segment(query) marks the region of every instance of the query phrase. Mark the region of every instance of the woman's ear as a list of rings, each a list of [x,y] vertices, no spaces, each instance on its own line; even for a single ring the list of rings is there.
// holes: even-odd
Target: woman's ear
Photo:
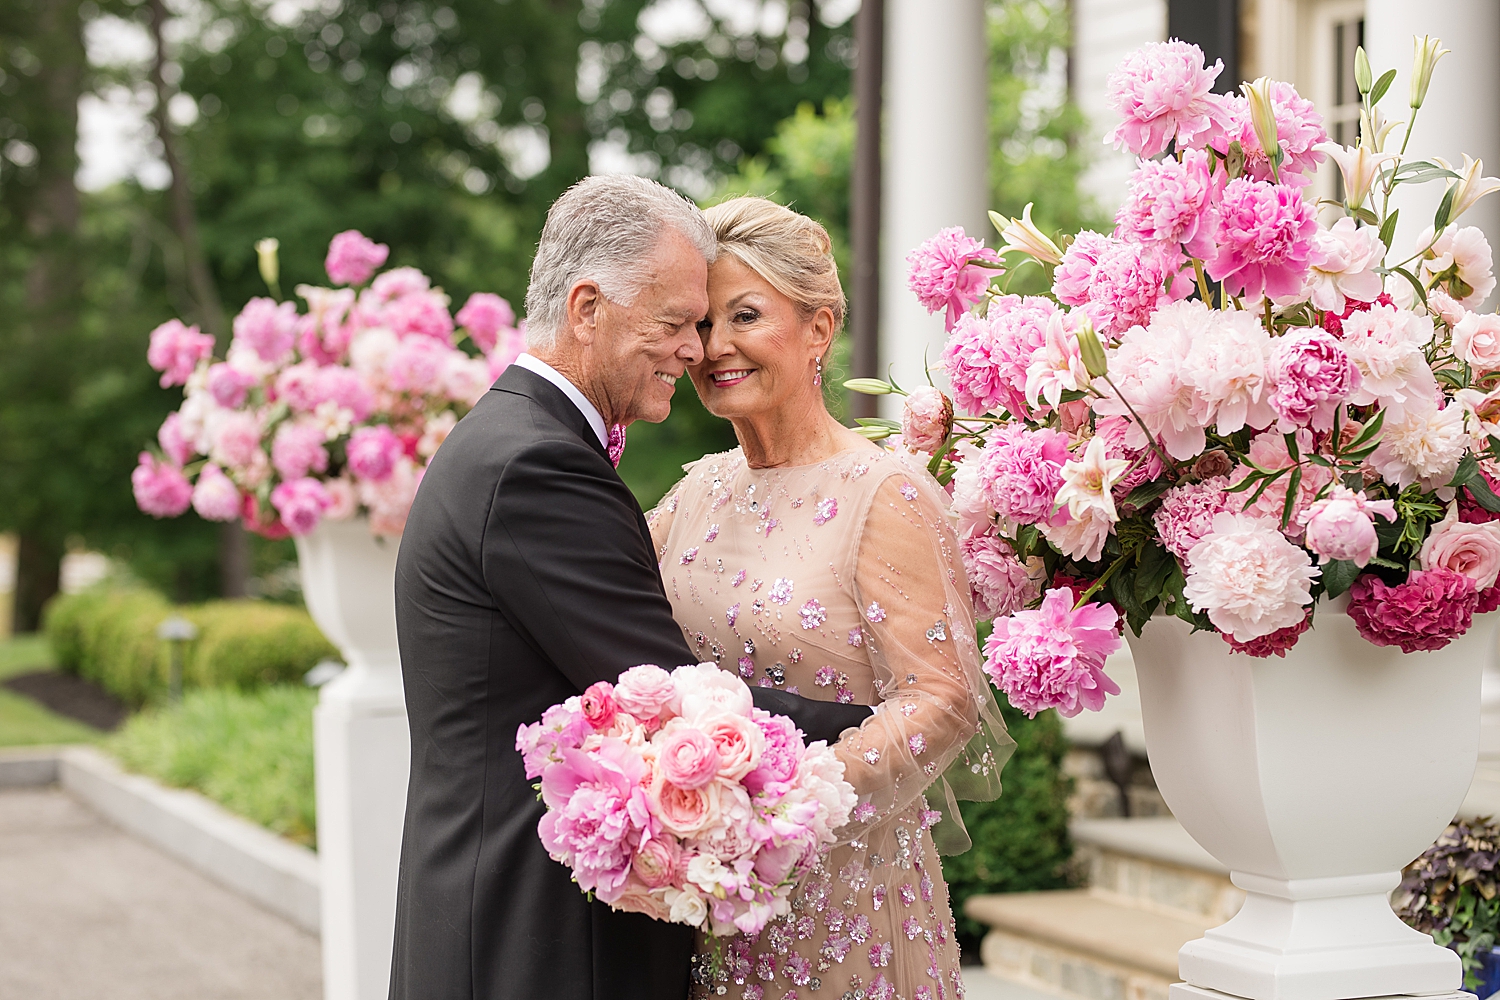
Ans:
[[[816,356],[823,357],[830,349],[836,333],[834,316],[830,308],[824,306],[817,309],[810,322],[810,335],[809,344]]]

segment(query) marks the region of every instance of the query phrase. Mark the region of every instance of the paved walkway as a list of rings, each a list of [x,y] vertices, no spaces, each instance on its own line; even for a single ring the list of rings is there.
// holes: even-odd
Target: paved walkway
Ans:
[[[112,827],[60,790],[0,791],[0,997],[21,1000],[317,1000],[322,995],[319,941],[306,933]]]

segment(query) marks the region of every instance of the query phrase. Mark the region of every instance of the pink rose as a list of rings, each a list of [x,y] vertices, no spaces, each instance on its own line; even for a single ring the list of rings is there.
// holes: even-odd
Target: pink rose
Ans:
[[[1500,315],[1490,314],[1468,313],[1453,329],[1452,348],[1455,355],[1479,371],[1491,371],[1500,370]]]
[[[600,681],[589,686],[583,693],[580,699],[580,705],[584,718],[593,729],[598,730],[607,729],[613,722],[616,716],[616,703],[612,695],[613,685],[606,681]]]
[[[718,776],[731,781],[738,781],[756,767],[766,740],[759,726],[745,716],[725,714],[705,723],[703,732],[713,744],[719,756]]]
[[[781,883],[796,866],[806,852],[808,844],[800,840],[789,840],[778,846],[768,843],[755,855],[754,871],[766,882],[773,885]]]
[[[664,710],[672,708],[677,692],[671,674],[657,665],[643,664],[624,671],[616,682],[613,693],[617,708],[628,713],[644,723],[659,716]]]
[[[376,243],[354,229],[336,234],[331,241],[325,261],[325,268],[330,278],[335,284],[359,285],[367,281],[378,267],[385,263],[389,253],[388,245]]]
[[[152,331],[147,353],[148,364],[154,369],[161,372],[160,384],[163,388],[187,383],[198,363],[211,357],[214,345],[214,337],[200,332],[197,326],[189,327],[174,318],[162,324]]]
[[[945,441],[953,423],[953,404],[942,392],[931,386],[919,386],[907,396],[903,407],[902,428],[902,441],[910,450],[931,455],[936,454]]]
[[[720,756],[713,740],[700,730],[684,726],[669,734],[662,746],[658,759],[661,772],[666,781],[682,789],[697,789],[707,784],[717,775],[720,765]]]
[[[233,482],[216,465],[208,464],[203,469],[193,490],[191,499],[193,507],[202,518],[212,521],[232,521],[240,516],[242,502],[240,492]]]
[[[257,384],[255,377],[226,363],[217,363],[209,367],[207,386],[209,393],[220,406],[231,409],[237,409],[244,405],[250,388]]]
[[[632,862],[632,872],[648,888],[660,888],[672,884],[680,874],[681,849],[674,839],[657,837],[646,841],[639,846]]]
[[[1380,547],[1372,517],[1377,514],[1389,521],[1395,520],[1394,502],[1390,500],[1369,501],[1363,492],[1357,492],[1335,485],[1329,495],[1309,506],[1298,518],[1306,528],[1305,545],[1320,556],[1320,563],[1335,560],[1351,561],[1362,567],[1375,557]]]
[[[132,472],[131,479],[134,496],[140,510],[157,518],[178,516],[187,510],[192,498],[193,487],[180,470],[168,463],[157,461],[148,451],[139,454],[139,466]]]
[[[655,815],[667,831],[682,837],[691,837],[713,826],[718,820],[718,795],[721,787],[716,783],[710,783],[698,788],[686,788],[673,784],[659,772],[651,785],[650,796]]]
[[[1420,563],[1423,570],[1442,568],[1458,573],[1474,581],[1477,590],[1484,591],[1493,586],[1500,575],[1500,523],[1465,523],[1451,514],[1432,528],[1420,551]]]

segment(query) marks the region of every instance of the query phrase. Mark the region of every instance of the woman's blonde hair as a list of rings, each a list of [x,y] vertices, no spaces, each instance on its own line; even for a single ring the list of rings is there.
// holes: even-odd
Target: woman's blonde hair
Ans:
[[[831,239],[822,224],[762,197],[742,195],[704,210],[704,216],[716,236],[718,253],[732,256],[766,280],[774,289],[795,303],[806,318],[825,307],[833,313],[835,331],[844,324],[846,301],[832,253]]]

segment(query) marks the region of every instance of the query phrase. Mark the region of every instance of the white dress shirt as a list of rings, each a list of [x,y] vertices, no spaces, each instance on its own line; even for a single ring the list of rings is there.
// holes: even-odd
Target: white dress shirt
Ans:
[[[584,416],[600,441],[601,446],[608,447],[608,433],[601,414],[574,384],[549,364],[527,353],[522,353],[513,363],[542,377],[559,388]]]

